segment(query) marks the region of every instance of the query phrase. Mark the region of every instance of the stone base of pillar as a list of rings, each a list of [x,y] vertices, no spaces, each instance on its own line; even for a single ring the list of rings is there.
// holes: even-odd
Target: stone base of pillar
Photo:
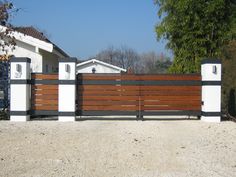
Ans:
[[[30,120],[30,116],[29,115],[25,116],[19,116],[13,115],[15,116],[10,116],[10,121],[19,122],[25,122]]]
[[[221,121],[221,117],[219,116],[201,116],[201,121],[208,122],[213,122],[220,123]]]
[[[58,121],[63,122],[74,122],[75,120],[75,116],[58,116]]]

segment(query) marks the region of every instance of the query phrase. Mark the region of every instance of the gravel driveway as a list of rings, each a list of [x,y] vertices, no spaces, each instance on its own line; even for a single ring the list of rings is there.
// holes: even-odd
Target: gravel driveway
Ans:
[[[189,176],[193,177],[197,176],[202,177],[232,177],[236,176],[236,124],[232,122],[212,123],[207,123],[193,120],[175,121],[109,121],[84,121],[69,123],[61,123],[54,121],[34,121],[23,123],[15,123],[7,121],[0,121],[0,177],[26,177],[30,176],[41,177],[53,176],[57,177],[61,176],[70,177],[74,176],[89,177],[155,177],[159,176],[168,177],[176,176],[180,177]]]

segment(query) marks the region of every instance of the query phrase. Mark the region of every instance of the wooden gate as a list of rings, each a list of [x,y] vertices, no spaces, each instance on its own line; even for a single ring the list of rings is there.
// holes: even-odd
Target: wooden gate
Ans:
[[[141,75],[119,74],[79,74],[77,80],[77,101],[78,105],[77,110],[77,115],[95,116],[104,115],[134,115],[141,117],[144,115],[201,115],[201,77],[199,74],[187,75]]]
[[[32,74],[31,77],[31,115],[58,115],[58,74]]]

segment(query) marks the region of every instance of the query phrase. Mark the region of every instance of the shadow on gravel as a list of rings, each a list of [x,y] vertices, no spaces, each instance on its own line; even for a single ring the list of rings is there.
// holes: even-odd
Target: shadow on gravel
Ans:
[[[138,118],[138,119],[135,117],[99,117],[91,117],[87,116],[89,117],[76,117],[76,121],[80,122],[81,121],[184,121],[189,120],[194,121],[198,121],[201,119],[194,117],[189,117],[191,118],[186,117],[178,118],[170,118],[168,117],[164,118],[160,117],[154,118],[156,117],[150,118]],[[39,116],[37,117],[32,117],[31,116],[30,121],[58,121],[58,117],[54,116]],[[230,118],[223,116],[222,116],[221,122],[222,121],[233,121],[228,119]],[[7,119],[0,119],[1,120],[9,120],[9,116]]]
[[[59,119],[57,117],[53,116],[39,116],[35,117],[31,117],[30,120],[31,121],[56,121]]]
[[[167,118],[169,117],[165,118],[160,117],[156,118],[145,118],[127,117],[108,117],[98,117],[100,116],[94,117],[95,116],[88,117],[90,116],[86,117],[76,117],[75,121],[173,121],[180,120],[178,121],[193,120],[199,120],[199,118]],[[54,116],[38,116],[36,117],[32,117],[31,116],[30,121],[58,121],[58,117]]]
[[[131,121],[129,120],[138,121],[167,121],[184,120],[200,120],[196,118],[141,118],[143,119],[137,118],[139,119],[135,118],[125,117],[112,118],[96,117],[90,117],[88,118],[76,118],[76,121],[98,121],[96,120],[105,121]]]

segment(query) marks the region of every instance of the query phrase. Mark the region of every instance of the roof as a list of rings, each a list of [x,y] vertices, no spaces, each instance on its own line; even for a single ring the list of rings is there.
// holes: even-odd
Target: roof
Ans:
[[[50,42],[44,35],[44,34],[40,32],[33,27],[32,26],[30,27],[15,27],[14,30],[24,34],[27,35],[31,36],[38,39],[46,42]]]
[[[43,33],[34,28],[35,27],[29,26],[31,27],[15,27],[14,30],[16,31],[32,37],[48,43],[51,43],[55,49],[56,50],[66,57],[69,57],[69,55],[61,49],[55,44],[48,39]]]
[[[89,59],[91,60],[87,60],[83,62],[77,64],[77,67],[91,63],[98,63],[105,66],[118,70],[125,72],[126,72],[126,69],[124,69],[120,67],[110,64],[104,62],[96,59]]]

